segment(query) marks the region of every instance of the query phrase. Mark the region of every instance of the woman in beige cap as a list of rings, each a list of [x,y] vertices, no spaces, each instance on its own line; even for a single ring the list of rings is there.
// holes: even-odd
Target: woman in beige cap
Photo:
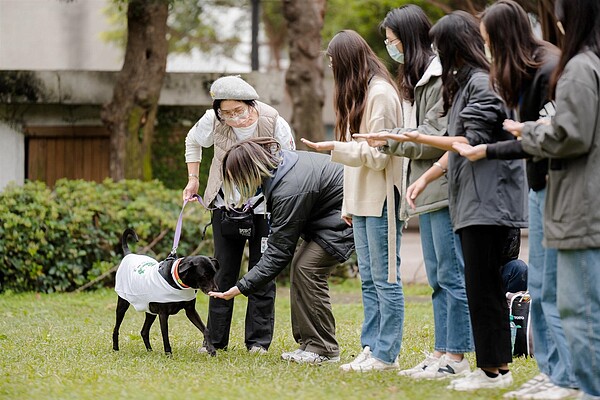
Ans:
[[[273,137],[281,144],[282,149],[295,150],[295,143],[290,127],[274,108],[257,100],[259,96],[253,87],[238,76],[227,76],[217,79],[210,88],[213,105],[190,130],[186,138],[186,150],[185,155],[188,172],[188,183],[183,191],[183,199],[189,199],[199,191],[199,173],[203,147],[207,148],[214,145],[214,154],[204,195],[205,204],[214,209],[212,216],[214,247],[214,256],[219,261],[220,267],[216,278],[219,289],[232,287],[238,280],[244,248],[247,241],[249,248],[249,271],[260,259],[269,234],[269,226],[264,207],[264,198],[262,193],[257,193],[248,203],[254,206],[254,231],[251,236],[238,235],[232,237],[222,230],[222,219],[226,205],[231,207],[238,199],[225,199],[223,195],[221,165],[226,151],[234,144],[245,139],[256,137]],[[245,324],[245,345],[250,352],[264,353],[268,350],[273,336],[274,316],[275,282],[270,282],[248,297]],[[229,335],[233,310],[233,302],[211,297],[209,304],[208,328],[212,342],[217,349],[226,349],[229,342]]]

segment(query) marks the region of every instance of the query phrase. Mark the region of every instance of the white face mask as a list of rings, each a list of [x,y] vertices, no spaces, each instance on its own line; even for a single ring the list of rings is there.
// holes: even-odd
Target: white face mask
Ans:
[[[401,64],[404,64],[404,53],[400,52],[394,44],[388,44],[387,46],[386,44],[386,49],[391,58]]]
[[[488,62],[492,63],[493,62],[493,58],[489,47],[486,42],[484,45],[485,55],[488,61]]]

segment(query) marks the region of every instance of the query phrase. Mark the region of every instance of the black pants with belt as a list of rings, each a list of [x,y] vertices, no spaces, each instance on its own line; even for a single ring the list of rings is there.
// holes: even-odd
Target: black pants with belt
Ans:
[[[512,357],[509,318],[508,307],[501,273],[502,263],[502,251],[509,235],[509,228],[501,226],[477,225],[463,228],[457,231],[460,237],[465,265],[465,280],[468,303],[474,338],[477,367],[482,368],[495,368],[503,364],[512,362]]]
[[[214,256],[219,262],[219,269],[216,276],[216,282],[220,291],[226,291],[235,285],[239,278],[244,247],[247,241],[249,246],[249,270],[261,259],[261,241],[263,237],[267,237],[269,232],[268,222],[263,214],[256,214],[254,218],[255,232],[254,237],[249,240],[243,239],[232,239],[221,236],[221,218],[222,210],[213,210],[212,221],[215,252]],[[245,345],[249,349],[253,346],[259,346],[268,349],[272,340],[274,327],[274,305],[276,292],[275,282],[271,281],[248,297],[245,322]],[[207,325],[213,345],[218,349],[226,349],[229,343],[230,330],[234,304],[234,299],[228,300],[209,298],[209,315]]]

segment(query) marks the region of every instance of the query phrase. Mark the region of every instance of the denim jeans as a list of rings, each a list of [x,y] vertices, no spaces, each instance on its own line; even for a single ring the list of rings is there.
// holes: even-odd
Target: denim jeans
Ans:
[[[400,245],[402,221],[397,220],[396,256],[397,282],[388,284],[388,236],[387,207],[384,205],[382,217],[371,217],[353,216],[353,228],[357,258],[362,288],[362,296],[364,312],[364,319],[361,336],[361,347],[370,346],[373,357],[387,363],[394,363],[400,352],[404,315],[404,298],[400,275]]]
[[[419,215],[420,236],[425,266],[429,284],[433,290],[432,297],[434,320],[435,350],[457,354],[473,351],[474,347],[465,286],[464,265],[459,237],[453,231],[448,207],[443,209]]]
[[[508,262],[503,266],[501,272],[502,278],[506,292],[514,293],[527,290],[528,272],[528,267],[526,263],[520,259],[516,259]]]
[[[572,355],[573,371],[581,390],[588,395],[600,396],[600,248],[580,250],[558,250],[558,284],[557,297],[558,307],[568,345]]]
[[[577,387],[577,382],[572,370],[572,359],[566,339],[557,306],[557,249],[548,249],[543,247],[543,220],[546,188],[536,192],[530,189],[529,196],[529,254],[528,287],[531,297],[530,315],[534,345],[534,353],[540,372],[548,375],[553,383],[562,387]]]

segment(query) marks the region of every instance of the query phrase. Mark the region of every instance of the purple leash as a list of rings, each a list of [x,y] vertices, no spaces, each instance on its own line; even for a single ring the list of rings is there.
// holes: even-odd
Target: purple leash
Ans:
[[[181,234],[182,223],[183,213],[186,205],[191,199],[196,198],[200,204],[207,208],[202,198],[199,194],[194,194],[188,199],[184,200],[184,201],[178,220],[174,236],[173,247],[171,251],[171,255],[175,256]]]

